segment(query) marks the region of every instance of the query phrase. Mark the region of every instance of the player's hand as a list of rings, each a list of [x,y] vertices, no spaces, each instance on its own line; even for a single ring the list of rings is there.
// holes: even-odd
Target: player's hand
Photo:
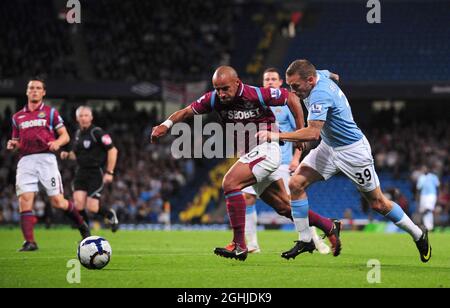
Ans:
[[[109,174],[104,174],[103,178],[103,182],[104,184],[108,184],[113,182],[113,175]]]
[[[277,133],[266,131],[260,131],[254,136],[257,138],[258,138],[260,143],[263,142],[268,142],[275,141],[279,140],[279,134]]]
[[[295,145],[295,147],[301,151],[305,151],[307,147],[307,143],[305,142],[296,142]]]
[[[339,83],[340,79],[340,76],[338,74],[334,73],[331,73],[330,71],[330,79],[334,81],[336,82],[334,83]]]
[[[52,141],[48,143],[49,149],[51,152],[55,152],[59,151],[60,147],[59,143],[55,140],[56,141]]]
[[[60,158],[63,160],[69,159],[70,153],[65,151],[62,151],[60,154]]]
[[[10,151],[14,150],[19,147],[19,141],[15,140],[9,140],[7,143],[7,150],[11,150]]]
[[[168,133],[169,129],[167,126],[163,125],[158,125],[160,126],[155,126],[152,131],[151,138],[151,143],[156,143],[158,139],[164,136]]]

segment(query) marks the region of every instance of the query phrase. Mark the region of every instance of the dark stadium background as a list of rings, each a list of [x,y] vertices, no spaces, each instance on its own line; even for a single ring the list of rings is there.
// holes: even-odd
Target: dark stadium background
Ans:
[[[28,77],[39,75],[47,80],[47,102],[59,109],[71,133],[75,130],[74,111],[80,104],[88,104],[95,109],[95,123],[110,132],[120,152],[114,184],[106,189],[102,202],[117,210],[121,222],[128,224],[163,223],[163,214],[170,206],[172,223],[203,224],[226,223],[226,209],[219,188],[225,162],[220,160],[190,159],[174,160],[170,154],[170,139],[159,145],[149,145],[149,135],[152,127],[172,112],[187,104],[211,88],[210,79],[215,68],[225,63],[234,66],[244,81],[255,85],[261,83],[261,72],[270,65],[284,71],[291,61],[298,58],[307,58],[320,69],[327,69],[340,75],[342,88],[349,99],[356,120],[370,140],[383,187],[414,216],[415,208],[414,183],[423,164],[431,164],[443,183],[439,197],[436,222],[439,227],[449,226],[450,196],[450,2],[434,0],[412,1],[381,1],[381,23],[369,24],[366,19],[368,11],[367,1],[287,1],[228,0],[200,1],[196,0],[150,1],[99,0],[81,1],[81,24],[69,24],[66,20],[66,0],[16,0],[0,1],[0,224],[19,224],[18,205],[14,186],[17,157],[6,151],[6,143],[11,135],[11,115],[26,104],[25,90]],[[350,181],[341,177],[336,177],[329,182],[310,188],[311,207],[323,215],[346,219],[347,227],[365,224],[371,219],[383,219],[366,210]],[[45,198],[37,206],[37,214],[48,224],[61,222],[60,213],[46,211]],[[66,195],[70,196],[74,165],[66,162],[60,164]],[[269,211],[260,222],[271,224],[277,217]],[[257,204],[261,214],[268,208],[263,204]]]

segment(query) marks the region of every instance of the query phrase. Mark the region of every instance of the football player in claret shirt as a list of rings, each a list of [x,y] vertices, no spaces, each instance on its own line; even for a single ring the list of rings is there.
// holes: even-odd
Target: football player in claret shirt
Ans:
[[[298,99],[291,93],[284,89],[252,87],[241,82],[235,70],[228,66],[221,66],[214,73],[212,81],[215,90],[207,93],[187,107],[174,113],[163,123],[152,130],[152,142],[167,134],[171,126],[175,123],[183,121],[197,114],[206,114],[214,111],[218,113],[225,124],[232,124],[241,123],[245,125],[251,123],[256,124],[257,128],[264,127],[270,130],[276,130],[275,117],[269,106],[281,106],[288,105],[296,120],[298,128],[302,126],[303,114]],[[236,162],[225,175],[222,186],[225,194],[226,204],[231,226],[233,230],[233,240],[228,246],[215,248],[214,253],[220,256],[242,260],[247,258],[248,251],[245,240],[245,225],[246,203],[242,191],[245,187],[252,186],[259,197],[275,209],[277,213],[288,218],[292,219],[289,196],[286,191],[281,174],[278,169],[281,163],[281,152],[280,145],[276,142],[266,142],[251,149]]]
[[[110,225],[113,232],[117,231],[119,226],[116,212],[112,209],[107,209],[100,204],[101,195],[105,184],[112,183],[114,176],[114,170],[116,165],[118,152],[110,136],[101,128],[93,125],[93,118],[92,109],[87,106],[79,106],[76,111],[76,119],[79,125],[79,129],[75,132],[75,140],[70,152],[63,151],[60,156],[63,160],[67,159],[76,160],[78,167],[73,184],[73,197],[77,210],[84,216],[86,207],[89,212],[99,215],[107,220]]]
[[[43,99],[46,93],[45,82],[40,79],[32,79],[28,82],[26,94],[28,98],[27,106],[12,116],[12,124],[13,128],[12,139],[7,142],[7,149],[13,151],[18,149],[20,157],[17,168],[16,181],[16,191],[19,201],[19,206],[22,231],[25,241],[20,251],[33,251],[38,249],[34,236],[34,225],[37,220],[33,213],[34,200],[40,184],[47,194],[53,207],[63,210],[78,228],[83,239],[90,236],[89,229],[71,201],[65,199],[63,195],[63,186],[55,154],[63,146],[69,142],[70,138],[64,125],[63,120],[56,109],[44,104]]]

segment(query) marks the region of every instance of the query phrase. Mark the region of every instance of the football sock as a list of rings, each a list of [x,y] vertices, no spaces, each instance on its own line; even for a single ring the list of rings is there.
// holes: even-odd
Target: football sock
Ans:
[[[415,241],[419,240],[420,238],[423,234],[422,230],[416,225],[413,222],[405,213],[401,207],[396,203],[392,201],[393,207],[393,209],[387,214],[384,216],[387,218],[397,225],[397,226],[411,235]]]
[[[432,211],[426,211],[423,216],[423,223],[426,229],[429,231],[433,230],[434,226],[434,216]]]
[[[87,224],[89,225],[89,218],[86,210],[84,209],[80,211],[78,211],[80,215]]]
[[[310,242],[312,239],[312,237],[309,225],[308,212],[309,208],[308,199],[292,200],[291,203],[291,209],[294,222],[297,232],[299,232],[299,240],[305,242]]]
[[[253,205],[248,205],[246,206],[245,227],[245,234],[247,245],[253,247],[258,247],[257,236],[257,218],[256,207],[253,203]]]
[[[109,219],[111,219],[113,216],[111,212],[112,211],[108,211],[110,210],[102,206],[99,206],[99,209],[97,213],[99,215],[102,217]]]
[[[68,207],[65,213],[67,217],[73,221],[77,227],[80,227],[84,222],[83,218],[82,217],[76,209],[72,201],[68,200]]]
[[[310,226],[314,226],[318,228],[324,232],[327,236],[330,233],[333,228],[333,223],[331,219],[326,218],[311,210],[308,211],[309,220],[309,224]]]
[[[240,190],[232,190],[234,191],[225,192],[225,196],[228,215],[230,220],[230,224],[233,230],[233,242],[238,244],[244,249],[246,248],[245,239],[245,222],[246,206],[244,196]]]
[[[25,241],[30,242],[35,242],[34,235],[34,225],[36,222],[36,218],[33,213],[32,211],[25,211],[21,213],[20,212],[21,226],[22,231]]]

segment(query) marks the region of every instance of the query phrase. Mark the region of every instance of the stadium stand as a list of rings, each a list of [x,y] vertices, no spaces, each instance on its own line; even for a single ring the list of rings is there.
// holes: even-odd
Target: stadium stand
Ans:
[[[93,81],[106,80],[131,81],[190,81],[209,80],[216,65],[232,63],[245,78],[261,70],[265,58],[272,48],[271,44],[286,11],[279,3],[240,0],[194,1],[139,1],[101,0],[83,2],[82,23],[75,29],[87,51],[86,58],[81,59],[74,49],[74,28],[61,19],[51,1],[19,0],[0,2],[0,44],[8,47],[0,49],[0,82],[10,78],[26,78],[35,74],[69,83],[86,79],[80,68],[85,60],[91,68]],[[366,84],[370,82],[411,82],[412,88],[418,81],[450,81],[450,29],[447,24],[450,8],[446,0],[414,1],[387,1],[383,3],[381,24],[375,26],[364,22],[368,9],[356,1],[304,1],[301,21],[286,53],[280,60],[282,70],[296,57],[308,58],[320,68],[327,68],[339,73],[343,80]],[[220,222],[226,214],[221,203],[220,178],[228,164],[205,163],[200,160],[174,160],[170,154],[170,138],[157,146],[147,143],[151,126],[160,121],[161,114],[139,112],[130,107],[130,100],[119,102],[123,108],[111,111],[103,110],[96,112],[96,124],[110,131],[123,159],[119,160],[116,182],[106,190],[103,202],[117,210],[120,221],[133,223],[157,222],[165,201],[172,202],[172,219],[187,222]],[[405,195],[413,212],[415,205],[413,185],[422,164],[431,160],[444,183],[439,200],[442,225],[448,222],[450,207],[449,187],[450,177],[450,130],[448,126],[448,108],[429,107],[427,100],[423,105],[405,108],[406,113],[398,114],[386,112],[371,116],[371,123],[364,123],[365,132],[370,140],[384,190],[395,186]],[[347,179],[337,177],[328,182],[315,185],[309,192],[313,209],[324,215],[341,218],[351,212],[353,219],[366,218],[358,193]],[[18,222],[17,200],[14,189],[16,157],[4,149],[11,132],[10,117],[15,110],[7,109],[0,116],[0,222]],[[66,162],[61,165],[66,194],[70,195],[74,166]],[[72,133],[75,127],[72,110],[66,110],[64,117]],[[87,97],[67,98],[64,108],[70,108]],[[263,213],[268,207],[258,202],[258,207]],[[16,96],[17,108],[23,98]],[[193,207],[185,208],[190,201]]]
[[[300,55],[305,58],[309,59],[319,67],[328,68],[340,73],[343,78],[348,81],[400,81],[447,80],[450,73],[450,44],[441,44],[450,38],[450,30],[448,26],[450,8],[448,1],[431,0],[429,1],[387,1],[382,4],[381,23],[374,25],[364,22],[368,11],[366,7],[357,1],[310,1],[305,11],[305,22],[301,25],[296,37],[292,42],[284,62],[285,67]],[[424,18],[424,16],[434,16],[431,18]]]
[[[57,19],[51,1],[19,0],[14,2],[3,1],[0,5],[0,45],[7,48],[0,48],[0,78],[6,78],[27,77],[39,74],[43,77],[74,79],[78,77],[72,45],[69,36],[69,25]]]

